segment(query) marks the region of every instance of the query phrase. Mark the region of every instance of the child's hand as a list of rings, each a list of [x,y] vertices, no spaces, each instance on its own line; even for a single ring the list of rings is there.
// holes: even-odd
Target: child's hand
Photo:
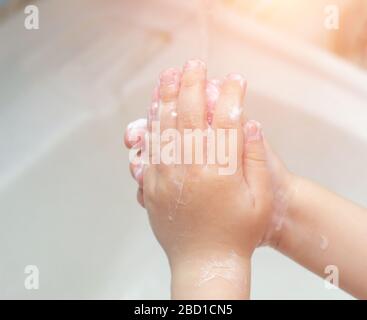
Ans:
[[[141,119],[128,126],[125,136],[125,143],[128,148],[147,149],[150,145],[143,133],[152,132],[152,119],[161,120],[162,129],[175,128],[182,133],[184,128],[197,128],[201,130],[218,132],[223,128],[237,130],[237,143],[234,149],[227,149],[230,155],[236,154],[237,165],[231,175],[222,175],[219,170],[224,166],[217,163],[209,164],[205,161],[199,164],[158,164],[143,166],[140,158],[138,162],[130,165],[133,176],[139,182],[138,200],[148,210],[154,232],[167,253],[170,261],[172,273],[172,292],[174,298],[245,298],[249,297],[250,257],[256,245],[269,244],[321,276],[331,261],[344,273],[341,287],[360,298],[366,297],[366,281],[362,281],[354,274],[360,274],[366,264],[364,245],[366,236],[366,210],[300,177],[292,175],[270,149],[262,135],[258,123],[251,121],[247,122],[237,107],[241,105],[243,90],[241,78],[231,75],[222,82],[214,81],[207,83],[205,97],[205,70],[199,62],[185,69],[182,77],[179,71],[168,70],[162,74],[160,85],[154,96],[147,121]],[[218,139],[221,143],[228,146],[232,140],[227,137]],[[183,146],[183,151],[191,151],[191,147]],[[348,259],[344,258],[348,251]]]
[[[274,204],[274,191],[261,129],[257,122],[249,121],[245,124],[242,114],[242,104],[245,88],[244,80],[237,75],[230,75],[222,83],[212,82],[218,91],[218,100],[215,96],[215,88],[211,88],[212,93],[207,100],[206,83],[206,71],[204,65],[197,61],[190,61],[186,65],[182,75],[178,70],[170,69],[162,73],[158,90],[154,97],[148,123],[151,130],[153,120],[160,120],[161,134],[164,129],[176,129],[181,134],[182,158],[184,153],[193,149],[183,143],[184,129],[199,129],[206,133],[211,130],[217,133],[222,129],[234,129],[237,138],[234,150],[227,149],[226,155],[235,157],[235,167],[229,175],[224,173],[223,163],[207,164],[206,155],[203,163],[185,164],[152,164],[144,166],[144,173],[136,177],[140,182],[139,201],[148,211],[152,227],[159,241],[167,253],[173,270],[182,268],[185,263],[197,266],[201,271],[192,273],[197,282],[220,277],[244,277],[239,266],[247,263],[255,247],[263,241],[270,225]],[[206,272],[202,270],[203,264],[219,260],[225,265],[223,270],[214,263],[214,270]],[[221,143],[229,146],[231,142],[228,134],[214,143],[217,148]],[[132,146],[131,130],[128,130],[125,139],[128,146]],[[142,170],[136,164],[131,166],[134,175]],[[161,145],[162,157],[163,149],[167,146],[167,142]],[[145,124],[141,121],[140,130],[144,130]],[[204,155],[208,154],[204,145]]]

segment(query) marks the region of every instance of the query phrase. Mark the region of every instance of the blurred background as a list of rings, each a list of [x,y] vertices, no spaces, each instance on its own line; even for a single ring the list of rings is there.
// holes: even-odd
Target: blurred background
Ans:
[[[367,140],[367,0],[335,0],[330,8],[330,1],[282,0],[138,0],[40,0],[36,1],[0,0],[0,298],[93,298],[131,298],[152,299],[169,298],[169,271],[166,259],[152,233],[144,210],[138,206],[135,198],[136,186],[128,171],[128,155],[122,143],[123,130],[129,122],[145,115],[157,76],[163,68],[182,65],[189,58],[201,58],[207,62],[210,76],[220,77],[232,71],[242,72],[249,81],[247,109],[250,116],[262,122],[269,139],[291,170],[311,178],[362,205],[367,206],[366,184]],[[327,289],[323,280],[271,249],[261,248],[254,254],[252,299],[352,299],[349,295],[337,289]],[[31,291],[25,287],[25,268],[29,265],[37,266],[39,273],[39,288]],[[25,21],[29,13],[24,11],[31,4],[38,9],[39,29],[27,29]]]

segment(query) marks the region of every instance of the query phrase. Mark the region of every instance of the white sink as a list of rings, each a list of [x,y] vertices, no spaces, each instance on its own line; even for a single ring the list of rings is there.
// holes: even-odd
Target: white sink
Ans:
[[[213,12],[209,32],[208,51],[203,51],[197,18],[188,5],[183,6],[167,1],[65,1],[39,1],[41,18],[39,31],[24,31],[22,11],[0,26],[0,40],[8,44],[0,55],[0,151],[0,298],[169,298],[169,271],[166,258],[151,232],[145,212],[137,204],[135,198],[136,186],[129,173],[127,152],[122,146],[122,134],[127,123],[135,118],[144,116],[157,75],[162,68],[182,64],[188,58],[207,55],[211,76],[222,76],[231,71],[238,71],[245,74],[249,82],[247,105],[249,114],[264,124],[265,132],[275,148],[292,170],[313,179],[363,205],[367,205],[365,164],[367,160],[367,76],[360,71],[312,47],[279,37],[249,21],[234,18],[228,9]],[[256,299],[284,298],[327,299],[343,299],[351,297],[339,290],[325,290],[324,281],[271,249],[259,249],[254,256],[252,297]],[[28,265],[36,265],[41,273],[39,290],[26,290],[24,268]],[[295,50],[289,52],[282,41]]]

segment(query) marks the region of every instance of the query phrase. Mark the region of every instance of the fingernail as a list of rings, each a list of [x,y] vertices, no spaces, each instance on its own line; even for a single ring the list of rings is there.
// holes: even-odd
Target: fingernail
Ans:
[[[166,85],[164,86],[174,85],[178,85],[180,72],[176,69],[174,68],[170,68],[161,73],[160,78],[160,85]]]
[[[236,73],[232,73],[228,75],[227,74],[227,79],[237,81],[239,82],[242,88],[244,88],[246,83],[245,78],[240,74]]]
[[[248,142],[257,141],[262,139],[262,130],[261,125],[259,122],[252,120],[251,120],[247,122],[245,126],[245,134],[246,142]]]
[[[185,70],[200,69],[205,69],[206,67],[205,63],[202,61],[198,59],[192,59],[187,61],[184,67]]]

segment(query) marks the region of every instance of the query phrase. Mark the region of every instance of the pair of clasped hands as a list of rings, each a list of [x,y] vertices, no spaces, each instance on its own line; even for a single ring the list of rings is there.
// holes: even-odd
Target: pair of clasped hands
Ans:
[[[208,80],[206,66],[201,60],[189,60],[182,69],[170,68],[160,74],[158,86],[154,89],[152,103],[149,109],[147,119],[140,119],[130,124],[125,133],[125,145],[136,153],[135,159],[130,164],[130,170],[138,185],[137,201],[147,210],[154,234],[167,255],[172,273],[171,293],[173,299],[246,299],[250,297],[251,271],[251,258],[255,249],[262,245],[270,245],[321,276],[328,265],[336,266],[341,276],[334,284],[361,298],[367,298],[367,281],[356,278],[353,274],[357,271],[367,270],[367,255],[359,241],[367,242],[367,217],[366,210],[330,192],[307,180],[289,172],[270,147],[259,122],[247,119],[243,104],[246,88],[246,81],[241,75],[231,73],[223,79]],[[193,145],[183,143],[186,139],[177,139],[178,134],[184,136],[187,130],[203,132],[217,137],[216,144],[226,145],[231,143],[229,134],[215,134],[232,131],[236,133],[235,146],[236,168],[229,174],[220,174],[223,163],[203,161],[202,163],[177,161],[171,163],[151,161],[154,156],[151,150],[153,129],[158,124],[161,132],[172,129],[172,141],[194,156],[199,150]],[[204,155],[208,154],[209,144],[206,138],[202,147]],[[161,152],[171,141],[165,140],[159,146]],[[353,232],[354,242],[349,236]]]

